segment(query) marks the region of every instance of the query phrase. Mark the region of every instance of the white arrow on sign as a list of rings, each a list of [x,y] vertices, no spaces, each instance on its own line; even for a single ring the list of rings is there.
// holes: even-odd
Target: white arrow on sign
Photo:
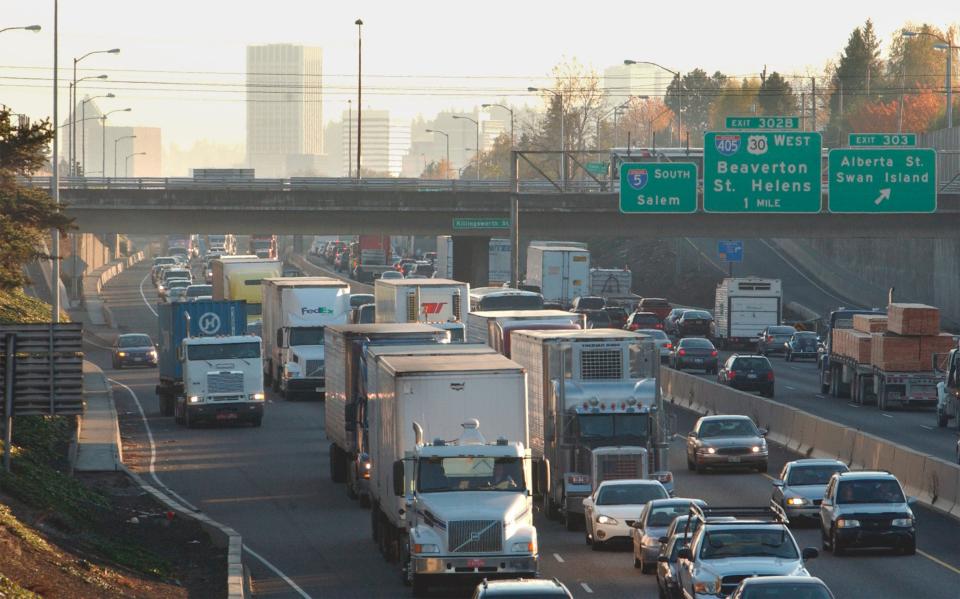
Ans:
[[[879,205],[885,200],[890,198],[891,192],[891,188],[885,188],[880,190],[880,195],[874,200],[875,205]]]

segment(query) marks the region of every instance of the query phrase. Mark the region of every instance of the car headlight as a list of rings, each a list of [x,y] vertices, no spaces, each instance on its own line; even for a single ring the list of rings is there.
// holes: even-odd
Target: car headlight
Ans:
[[[439,553],[439,548],[437,544],[413,544],[413,553],[418,554],[434,554]]]
[[[118,352],[118,356],[121,357],[126,357],[127,355],[127,353],[123,351],[119,351],[121,352]]]
[[[754,453],[760,453],[762,449],[761,446],[753,446],[750,450]]]
[[[842,518],[837,520],[836,524],[837,528],[856,528],[861,526],[859,520],[853,519],[844,519]]]
[[[695,581],[693,586],[694,588],[694,592],[698,594],[707,594],[718,595],[721,591],[721,579],[716,578],[705,581]]]
[[[150,350],[148,353],[149,356],[153,358],[156,358],[158,355],[156,350]]]
[[[892,526],[897,527],[908,527],[913,526],[913,518],[898,518],[892,520]]]
[[[713,447],[707,447],[705,448],[701,448],[700,452],[701,451],[704,452],[708,454],[715,454],[717,450]]]
[[[249,399],[252,401],[262,401],[265,399],[265,395],[262,391],[257,393],[253,393],[249,395]]]
[[[195,395],[191,395],[188,399],[191,404],[195,403],[199,403],[202,401],[201,400],[200,396]]]
[[[517,542],[512,544],[511,551],[515,553],[536,553],[536,543],[533,541],[529,541],[525,542]]]
[[[786,504],[792,506],[799,506],[804,505],[809,502],[805,498],[799,497],[791,497],[786,500]]]
[[[618,521],[614,518],[604,515],[599,515],[597,518],[597,522],[600,524],[604,524],[613,525],[618,524]]]

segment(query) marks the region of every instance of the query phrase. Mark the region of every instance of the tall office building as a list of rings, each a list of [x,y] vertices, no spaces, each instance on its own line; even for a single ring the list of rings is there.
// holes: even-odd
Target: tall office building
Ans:
[[[411,141],[410,121],[392,119],[388,110],[377,110],[365,107],[362,112],[362,138],[361,161],[362,169],[373,176],[384,177],[399,177],[403,171],[403,159],[410,149]],[[343,172],[349,175],[346,171],[352,162],[353,174],[356,168],[357,132],[356,122],[357,114],[354,109],[351,122],[349,111],[342,112],[341,139],[343,160],[342,164]]]
[[[320,48],[287,44],[249,45],[246,50],[247,90],[246,148],[248,165],[255,169],[258,177],[287,177],[292,175],[309,174],[319,162],[323,149],[322,99],[322,52]]]
[[[603,87],[607,98],[607,105],[611,108],[625,102],[632,96],[646,95],[652,98],[656,97],[663,98],[674,77],[671,73],[652,65],[644,64],[624,65],[620,64],[604,69]]]

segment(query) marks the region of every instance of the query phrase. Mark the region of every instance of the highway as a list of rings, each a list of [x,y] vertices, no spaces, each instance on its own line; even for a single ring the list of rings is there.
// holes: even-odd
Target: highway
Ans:
[[[322,403],[284,401],[270,393],[263,428],[215,428],[185,429],[158,415],[155,370],[111,371],[108,353],[91,345],[87,354],[116,381],[115,391],[128,465],[143,472],[150,468],[151,436],[157,476],[170,490],[219,521],[242,533],[255,597],[409,597],[409,590],[402,586],[396,565],[384,563],[370,540],[369,513],[347,499],[344,488],[329,481]],[[960,523],[932,511],[918,508],[920,554],[910,557],[866,553],[837,559],[828,553],[809,563],[811,572],[823,578],[839,598],[920,596],[933,598],[954,596],[960,578]],[[584,544],[583,533],[569,533],[559,524],[538,518],[542,576],[560,578],[577,597],[656,597],[655,579],[635,571],[629,553],[614,550],[595,552]],[[754,473],[694,475],[685,470],[682,441],[677,440],[671,455],[678,494],[703,498],[715,505],[765,505],[770,498],[770,477]],[[104,296],[122,331],[144,331],[157,338],[157,322],[149,306],[157,298],[144,265],[126,271],[104,288]],[[809,366],[778,364],[778,372],[796,371],[796,378],[783,374],[779,385],[807,379]],[[819,546],[819,533],[814,528],[796,530],[800,546]],[[776,473],[789,455],[774,447],[771,452],[770,474]],[[694,416],[683,411],[677,415],[680,433],[692,428]],[[460,589],[452,596],[469,596],[469,589]],[[778,400],[791,402],[790,395],[781,393]],[[146,414],[142,420],[137,400]]]

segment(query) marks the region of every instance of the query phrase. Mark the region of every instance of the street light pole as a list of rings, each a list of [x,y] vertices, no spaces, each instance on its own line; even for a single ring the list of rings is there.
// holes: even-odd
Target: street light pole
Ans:
[[[121,109],[114,110],[104,113],[101,118],[102,124],[102,161],[101,172],[103,177],[106,177],[105,170],[106,126],[108,116],[116,112],[130,112],[132,108],[127,108]]]
[[[22,26],[14,27],[0,28],[0,34],[7,31],[18,30],[24,30],[34,32],[38,32],[42,29],[40,25],[32,25],[28,26]]]
[[[71,121],[75,121],[75,110],[77,95],[77,64],[91,55],[105,53],[116,54],[120,52],[120,48],[113,48],[108,50],[91,51],[79,57],[74,57],[73,62],[72,91],[70,100],[71,104],[70,109]],[[71,174],[75,174],[75,164],[76,152],[75,135],[76,131],[74,125],[71,128],[71,145],[70,158],[71,162],[70,169]],[[105,75],[99,78],[106,78]]]
[[[904,37],[928,36],[940,41],[941,43],[933,45],[933,48],[947,51],[945,81],[947,108],[946,106],[947,124],[948,129],[953,127],[952,75],[952,61],[953,51],[960,48],[960,46],[954,44],[952,36],[948,39],[945,39],[941,36],[928,31],[922,31],[918,32],[905,30],[901,32]]]
[[[128,171],[129,161],[132,157],[140,155],[145,155],[148,153],[146,152],[138,152],[127,155],[125,159],[125,178],[129,177],[128,176]]]
[[[347,177],[351,176],[353,169],[352,138],[352,100],[348,100],[348,170]]]
[[[61,264],[59,258],[59,231],[55,227],[51,231],[51,275],[50,279],[52,315],[51,322],[60,323],[60,299],[59,288]],[[52,117],[55,129],[58,122],[58,0],[54,0],[53,27],[53,38],[54,42],[53,55],[53,98]],[[51,189],[54,201],[58,211],[60,202],[59,195],[59,177],[58,136],[55,131],[53,138],[52,157],[52,174]]]
[[[476,166],[476,180],[480,181],[480,161],[481,157],[480,136],[480,126],[479,121],[467,116],[456,115],[452,115],[452,118],[456,120],[458,119],[467,120],[475,124],[476,128],[476,148],[475,157],[477,165]]]
[[[674,71],[654,62],[646,61],[637,61],[628,59],[624,61],[624,65],[631,66],[629,65],[644,64],[654,66],[674,75],[678,83],[678,90],[679,108],[677,116],[678,122],[678,141],[682,144],[682,121],[683,99],[683,86],[681,73],[678,71]]]
[[[502,104],[490,103],[480,105],[484,108],[487,108],[496,106],[508,111],[510,115],[510,128],[511,148],[515,147],[514,126],[514,110]]]
[[[566,146],[564,120],[565,122],[564,113],[563,95],[562,91],[558,91],[547,88],[528,87],[529,92],[545,91],[550,93],[557,97],[559,101],[561,149],[561,166],[560,170],[561,178],[561,186],[563,191],[566,191]]]
[[[446,162],[444,176],[445,179],[449,179],[450,166],[449,139],[449,134],[443,131],[430,129],[426,129],[425,132],[430,133],[438,133],[444,135],[446,142]]]
[[[134,139],[138,136],[134,135],[120,137],[115,139],[114,164],[113,175],[115,179],[117,175],[117,148],[118,142],[128,139]],[[106,177],[105,173],[101,173],[101,176],[105,178]]]
[[[81,120],[79,121],[81,124],[81,163],[83,167],[84,175],[86,177],[85,148],[85,131],[86,127],[83,123],[87,120],[85,114],[85,105],[92,100],[100,98],[114,98],[115,96],[112,92],[104,95],[95,96],[86,99],[81,102]],[[104,74],[103,78],[107,78]]]
[[[363,21],[358,18],[354,23],[358,28],[358,64],[357,87],[358,118],[357,123],[358,136],[356,166],[356,177],[359,182],[361,176],[361,154],[362,138],[361,134],[362,128],[362,119],[361,117],[362,107],[362,29]]]

